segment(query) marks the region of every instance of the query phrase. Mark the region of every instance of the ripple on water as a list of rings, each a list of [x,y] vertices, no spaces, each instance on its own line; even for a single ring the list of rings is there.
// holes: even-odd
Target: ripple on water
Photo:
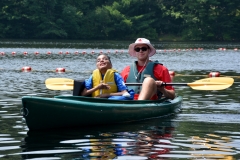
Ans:
[[[3,119],[7,118],[5,119],[16,118],[22,118],[22,116],[18,116],[17,114],[4,114],[6,115],[1,115]]]
[[[0,105],[3,105],[7,103],[4,99],[4,101],[2,100],[0,100]]]
[[[178,151],[173,151],[170,153],[176,153],[174,154],[165,154],[159,155],[156,157],[167,158],[203,158],[204,156],[204,159],[209,158],[219,159],[226,158],[226,156],[231,155],[235,155],[234,153],[230,154],[229,152],[224,152],[216,151],[218,152],[208,151],[210,152],[206,151],[182,151],[176,152]]]
[[[77,143],[82,143],[91,141],[88,139],[78,139],[80,140],[76,139],[78,140],[69,140],[59,142],[61,143],[67,143],[65,144],[71,143],[69,144]],[[98,141],[97,139],[96,141]],[[94,141],[94,140],[93,139],[93,141]]]
[[[19,155],[34,154],[60,154],[67,153],[82,152],[79,150],[69,150],[71,149],[67,150],[65,149],[62,149],[58,150],[45,150],[39,151],[25,152],[10,154],[11,155]]]
[[[4,109],[9,108],[19,107],[13,104],[7,104],[9,105],[5,105],[1,108],[6,108]]]
[[[4,141],[13,140],[15,138],[0,138],[0,141]]]
[[[202,122],[206,122],[223,123],[240,123],[240,115],[238,114],[182,114],[180,115],[179,115],[177,120],[180,121],[187,121]]]
[[[222,133],[226,134],[235,135],[239,135],[239,136],[234,136],[234,138],[239,139],[240,139],[240,134],[240,132],[226,131],[220,131],[216,130],[215,132],[217,133],[221,133],[222,135]],[[233,137],[232,135],[231,137]]]
[[[0,141],[0,144],[7,144],[16,143],[20,143],[22,141]]]
[[[3,146],[5,147],[0,147],[0,151],[3,150],[9,150],[20,149],[22,147],[18,146]]]

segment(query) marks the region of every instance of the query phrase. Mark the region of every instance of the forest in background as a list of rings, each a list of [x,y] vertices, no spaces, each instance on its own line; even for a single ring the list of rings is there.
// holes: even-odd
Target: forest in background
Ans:
[[[0,39],[46,39],[91,40],[134,40],[139,37],[145,37],[152,40],[157,40],[161,41],[165,39],[176,39],[188,41],[240,41],[240,0],[1,0],[0,5]]]

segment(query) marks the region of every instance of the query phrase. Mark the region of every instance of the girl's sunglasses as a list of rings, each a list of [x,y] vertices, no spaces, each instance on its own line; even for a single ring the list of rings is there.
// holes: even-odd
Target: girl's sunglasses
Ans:
[[[138,52],[141,50],[143,51],[147,51],[148,48],[146,47],[139,48],[138,46],[138,48],[134,48],[135,51]]]

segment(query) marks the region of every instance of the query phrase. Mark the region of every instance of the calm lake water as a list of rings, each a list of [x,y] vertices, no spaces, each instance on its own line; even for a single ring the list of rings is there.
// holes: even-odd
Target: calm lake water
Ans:
[[[99,53],[107,53],[111,57],[114,68],[120,71],[127,65],[131,64],[135,60],[127,54],[127,49],[130,42],[114,42],[103,41],[99,42],[53,41],[17,41],[1,40],[0,45],[0,139],[0,158],[13,160],[24,159],[39,160],[71,159],[75,160],[88,159],[94,160],[99,159],[199,159],[240,159],[240,57],[240,43],[224,43],[200,42],[190,43],[186,42],[162,43],[154,43],[158,53],[150,59],[157,60],[167,66],[169,70],[175,72],[174,82],[189,83],[208,77],[209,72],[218,72],[223,76],[228,76],[234,78],[235,82],[230,88],[218,91],[198,91],[185,86],[175,87],[177,94],[183,97],[182,111],[174,116],[154,119],[119,125],[87,127],[54,131],[29,131],[22,117],[21,110],[22,106],[21,101],[22,96],[31,95],[45,97],[52,97],[56,95],[71,95],[72,91],[53,91],[47,89],[44,82],[48,78],[61,77],[75,79],[87,79],[95,67],[95,59]],[[30,72],[22,71],[22,67],[32,67]],[[65,68],[66,72],[58,73],[56,68]],[[222,51],[218,48],[227,48]]]

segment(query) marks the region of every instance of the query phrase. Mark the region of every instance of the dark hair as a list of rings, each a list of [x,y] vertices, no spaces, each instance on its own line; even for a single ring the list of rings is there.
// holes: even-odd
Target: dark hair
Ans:
[[[111,58],[107,55],[106,55],[109,60],[109,61],[112,65]]]
[[[99,54],[98,56],[102,55],[106,56],[111,64],[112,64],[111,59],[108,55],[104,54]]]

